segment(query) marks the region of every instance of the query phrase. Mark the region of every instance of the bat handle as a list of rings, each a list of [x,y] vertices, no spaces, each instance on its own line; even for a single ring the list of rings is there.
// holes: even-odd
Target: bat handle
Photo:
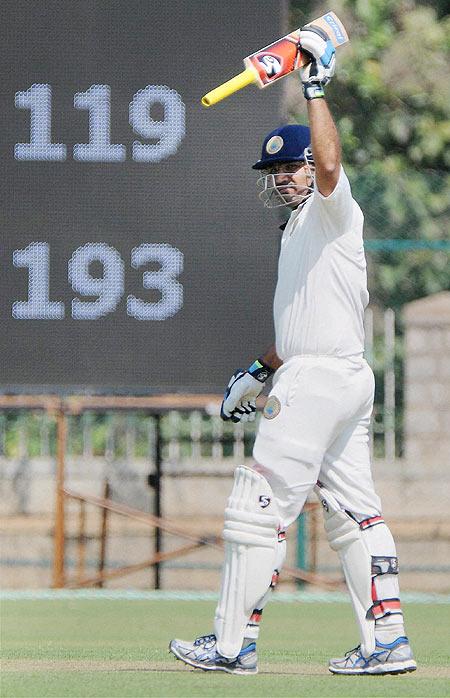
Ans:
[[[251,69],[247,68],[242,72],[226,82],[211,91],[204,96],[201,101],[204,106],[207,107],[212,106],[230,95],[252,83],[257,82],[255,74]]]

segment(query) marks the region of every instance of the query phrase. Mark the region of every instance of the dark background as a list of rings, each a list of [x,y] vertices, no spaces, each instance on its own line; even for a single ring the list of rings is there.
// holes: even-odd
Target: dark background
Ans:
[[[272,341],[272,304],[278,241],[276,216],[264,210],[256,197],[255,174],[249,167],[258,157],[264,134],[280,123],[281,84],[262,92],[252,86],[207,110],[200,105],[201,95],[243,69],[242,58],[282,36],[284,4],[255,0],[230,2],[76,1],[2,2],[4,64],[1,84],[2,142],[0,284],[1,390],[33,390],[142,392],[171,391],[221,391],[234,367],[247,364]],[[67,264],[74,250],[89,242],[104,242],[119,251],[125,267],[125,292],[115,311],[97,320],[78,320],[71,318],[71,299],[78,297],[67,280]],[[131,158],[132,141],[147,142],[130,127],[128,109],[134,94],[148,85],[166,85],[178,92],[186,106],[186,134],[176,153],[158,163],[139,163]],[[163,321],[140,321],[126,315],[126,297],[131,293],[153,303],[159,295],[142,287],[142,269],[130,268],[131,249],[143,243],[164,243],[177,248],[184,254],[184,270],[179,278],[184,290],[184,306],[176,315]],[[13,267],[13,250],[24,248],[35,240],[50,243],[50,299],[65,302],[64,320],[20,320],[12,318],[12,302],[27,299],[28,270]],[[88,143],[88,111],[73,108],[73,94],[87,90],[93,83],[111,86],[111,142],[126,145],[127,160],[117,163],[76,162],[73,158],[73,143]],[[14,108],[14,95],[35,83],[50,83],[52,90],[52,142],[67,144],[67,159],[62,162],[27,162],[14,160],[14,143],[30,141],[30,110]],[[102,271],[93,264],[91,274]]]

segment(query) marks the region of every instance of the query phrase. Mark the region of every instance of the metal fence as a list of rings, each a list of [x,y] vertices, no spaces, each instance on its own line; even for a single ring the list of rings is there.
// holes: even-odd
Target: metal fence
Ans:
[[[242,425],[222,422],[219,415],[220,397],[177,409],[176,404],[164,407],[156,421],[154,411],[137,407],[131,410],[110,409],[101,398],[78,397],[73,400],[84,401],[86,409],[67,409],[65,436],[66,487],[89,498],[102,497],[108,483],[110,498],[120,506],[131,507],[150,514],[161,513],[196,536],[219,534],[234,467],[239,462],[250,463],[253,441],[258,422]],[[444,551],[449,539],[449,528],[434,509],[424,484],[429,477],[423,463],[417,480],[399,456],[402,451],[402,347],[401,324],[392,309],[369,308],[366,314],[366,355],[377,375],[377,389],[371,438],[377,481],[399,544],[408,589],[443,590],[448,567]],[[55,477],[57,473],[58,446],[55,410],[50,406],[46,409],[8,407],[8,397],[1,398],[0,421],[0,486],[3,499],[3,583],[9,586],[49,586],[54,556]],[[83,567],[88,575],[98,570],[98,551],[101,520],[88,502],[79,528],[78,498],[66,503],[67,528],[65,562],[68,571]],[[331,559],[326,542],[316,528],[317,521],[301,518],[297,528],[290,531],[290,565],[327,576],[332,582],[340,579],[338,560]],[[216,589],[220,560],[217,551],[200,549],[191,559],[161,558],[162,587]],[[109,550],[103,550],[102,563],[112,569],[135,565],[137,553],[147,560],[156,548],[155,533],[138,526],[112,522]],[[151,586],[155,578],[146,571],[130,578],[130,584],[140,587]],[[160,552],[172,556],[171,541],[161,533]]]
[[[183,460],[194,461],[201,470],[202,464],[229,458],[239,461],[250,456],[258,421],[246,425],[225,423],[221,420],[216,406],[212,405],[207,411],[193,410],[187,413],[175,410],[169,412],[162,418],[162,431],[164,438],[164,460],[168,465]],[[394,311],[388,308],[381,313],[368,308],[365,317],[366,343],[366,357],[382,381],[382,388],[378,391],[374,407],[371,436],[372,452],[374,456],[391,460],[401,453],[402,433],[402,421],[396,401],[396,386],[399,380],[396,356],[401,340],[396,334],[396,320]],[[80,415],[69,417],[67,447],[69,456],[88,459],[99,456],[111,462],[120,458],[130,461],[134,459],[151,457],[154,446],[154,425],[140,412],[122,413],[107,411],[97,412],[89,410]],[[0,414],[0,459],[20,464],[32,459],[54,457],[56,450],[56,435],[54,421],[47,413],[40,410],[2,410]]]

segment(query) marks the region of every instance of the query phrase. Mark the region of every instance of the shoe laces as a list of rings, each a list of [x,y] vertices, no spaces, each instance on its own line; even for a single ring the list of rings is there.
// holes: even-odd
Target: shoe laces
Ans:
[[[210,644],[214,645],[216,640],[216,636],[214,634],[210,634],[208,635],[200,636],[193,642],[194,646],[198,646]]]
[[[345,657],[348,658],[354,653],[358,653],[361,654],[361,645],[357,645],[357,646],[350,650],[346,652],[345,653]]]

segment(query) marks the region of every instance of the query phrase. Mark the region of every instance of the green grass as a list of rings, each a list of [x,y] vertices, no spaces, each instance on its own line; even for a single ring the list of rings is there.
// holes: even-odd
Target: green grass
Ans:
[[[167,653],[168,640],[175,636],[189,638],[210,630],[214,605],[209,602],[78,600],[65,601],[2,601],[2,653],[5,660],[1,698],[189,696],[367,696],[450,696],[450,673],[448,669],[450,613],[450,605],[408,605],[406,609],[407,628],[419,663],[419,670],[412,674],[388,677],[355,677],[333,676],[326,671],[328,656],[342,653],[357,643],[350,606],[346,604],[326,604],[272,603],[265,611],[264,627],[259,645],[260,674],[245,677],[206,673],[186,668]]]

